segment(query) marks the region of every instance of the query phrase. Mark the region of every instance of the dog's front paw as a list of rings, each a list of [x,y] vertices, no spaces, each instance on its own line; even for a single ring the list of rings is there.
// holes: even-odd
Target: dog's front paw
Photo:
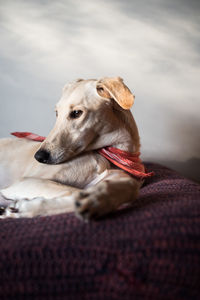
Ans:
[[[40,208],[42,204],[43,200],[43,198],[39,198],[39,197],[31,200],[24,198],[25,199],[16,200],[8,206],[0,210],[0,217],[1,219],[8,218],[19,218],[23,217],[26,218],[30,218],[36,216],[38,216],[40,213]]]
[[[0,209],[0,219],[11,218],[16,218],[20,217],[18,215],[18,208],[17,210],[16,205],[17,201],[16,201],[11,204],[5,207],[2,206]]]
[[[75,212],[78,217],[86,221],[90,219],[96,219],[105,215],[112,211],[111,202],[109,197],[108,190],[107,182],[103,182],[97,185],[86,190],[84,190],[78,193],[75,197]]]

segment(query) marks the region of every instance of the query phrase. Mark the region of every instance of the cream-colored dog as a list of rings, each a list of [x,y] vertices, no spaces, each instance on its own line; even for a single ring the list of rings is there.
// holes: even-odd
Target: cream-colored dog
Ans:
[[[0,140],[0,175],[4,175],[4,180],[1,184],[1,196],[14,201],[2,213],[2,217],[32,217],[42,215],[51,215],[74,211],[82,218],[87,219],[104,215],[117,209],[121,204],[133,201],[137,196],[141,181],[136,180],[125,172],[112,166],[109,161],[98,153],[97,149],[109,146],[115,147],[130,152],[138,152],[140,147],[138,131],[130,110],[135,98],[120,77],[115,78],[103,78],[99,80],[84,80],[80,79],[65,86],[60,100],[55,108],[57,117],[56,124],[43,143],[22,139],[9,138]]]

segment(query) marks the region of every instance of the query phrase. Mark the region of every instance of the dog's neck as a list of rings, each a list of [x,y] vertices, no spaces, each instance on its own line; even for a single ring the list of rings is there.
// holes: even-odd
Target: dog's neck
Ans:
[[[109,132],[106,131],[101,134],[96,141],[92,143],[91,148],[89,147],[88,151],[89,150],[95,150],[109,146],[120,149],[121,150],[129,152],[139,152],[140,148],[140,144],[138,131],[133,117],[130,111],[125,111],[119,110],[115,112],[116,120],[116,130]],[[120,125],[119,127],[119,123],[120,121]]]
[[[138,152],[140,149],[140,140],[138,130],[134,119],[131,112],[129,111],[120,110],[116,110],[116,112],[115,112],[118,116],[118,118],[123,124],[122,128],[120,129],[118,134],[120,135],[117,140],[115,144],[113,144],[113,147],[115,147],[125,151],[132,152]]]

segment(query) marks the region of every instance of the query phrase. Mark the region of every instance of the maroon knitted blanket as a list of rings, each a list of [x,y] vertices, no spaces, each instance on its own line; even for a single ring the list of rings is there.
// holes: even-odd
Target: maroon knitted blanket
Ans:
[[[30,219],[12,219],[0,220],[0,299],[11,300],[23,299],[54,300],[132,300],[139,299],[166,300],[170,299],[179,300],[183,299],[194,300],[200,299],[200,185],[184,178],[173,171],[155,164],[145,164],[146,168],[155,172],[155,176],[146,180],[138,198],[133,207],[113,214],[101,220],[85,223],[76,218],[73,213],[47,217],[42,217]]]

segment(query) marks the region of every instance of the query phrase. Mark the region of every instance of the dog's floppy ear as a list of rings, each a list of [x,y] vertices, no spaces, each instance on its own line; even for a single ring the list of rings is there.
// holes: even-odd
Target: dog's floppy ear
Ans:
[[[114,99],[123,109],[127,110],[131,108],[134,102],[134,96],[128,88],[124,83],[122,78],[118,77],[112,78],[104,77],[106,78],[103,78],[98,81],[96,86],[98,94],[102,97],[109,99]]]

